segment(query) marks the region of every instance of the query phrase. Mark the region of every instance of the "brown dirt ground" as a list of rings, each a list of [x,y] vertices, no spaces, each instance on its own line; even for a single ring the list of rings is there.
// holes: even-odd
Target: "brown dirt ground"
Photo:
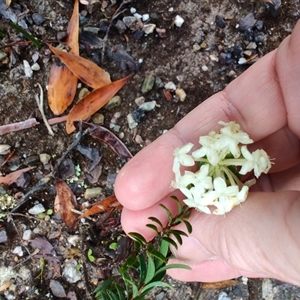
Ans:
[[[115,112],[122,112],[117,122],[120,128],[117,134],[133,154],[170,128],[196,106],[213,94],[221,90],[231,81],[246,69],[249,65],[239,65],[236,60],[224,65],[217,61],[221,52],[227,51],[235,45],[245,50],[247,44],[243,34],[235,27],[243,17],[252,12],[256,19],[264,22],[262,33],[264,41],[257,52],[259,58],[276,48],[279,44],[291,31],[300,15],[300,5],[298,1],[282,1],[282,9],[276,17],[272,17],[261,0],[236,0],[231,2],[212,0],[164,0],[142,1],[134,0],[124,6],[125,10],[114,22],[108,37],[107,46],[114,47],[121,44],[127,52],[136,61],[143,59],[138,72],[118,94],[121,98],[121,104],[111,109],[101,109],[100,113],[104,115],[104,126],[108,128]],[[33,194],[27,203],[19,209],[18,215],[12,215],[10,223],[5,219],[1,220],[1,225],[8,235],[8,241],[0,245],[0,266],[11,266],[19,274],[10,279],[11,287],[0,292],[0,299],[61,299],[53,294],[49,285],[54,278],[62,284],[66,293],[73,291],[76,296],[64,299],[93,299],[89,294],[101,279],[108,277],[118,261],[114,252],[108,249],[108,245],[123,235],[118,222],[118,213],[111,217],[117,224],[106,232],[102,226],[96,228],[93,220],[81,225],[79,232],[69,232],[62,223],[57,221],[54,216],[42,220],[30,216],[27,211],[38,200],[46,209],[53,208],[55,193],[53,180],[42,190]],[[22,121],[34,116],[41,124],[32,128],[0,136],[0,144],[9,144],[16,150],[10,162],[0,169],[2,174],[10,173],[13,167],[35,165],[36,169],[29,172],[28,186],[14,184],[6,190],[9,194],[26,193],[49,171],[39,160],[39,153],[49,153],[52,167],[74,140],[76,134],[66,135],[64,123],[54,125],[55,137],[48,135],[46,128],[41,121],[41,116],[34,97],[39,91],[35,84],[40,83],[46,93],[51,57],[46,45],[38,50],[32,45],[23,45],[19,42],[26,41],[20,34],[8,26],[7,21],[0,15],[0,27],[4,34],[0,41],[0,52],[13,53],[14,61],[0,62],[0,125]],[[58,33],[65,31],[73,6],[73,1],[21,0],[12,2],[12,8],[20,8],[33,36],[42,41],[56,40]],[[153,299],[218,299],[224,290],[231,299],[262,299],[262,287],[267,284],[259,280],[250,280],[246,286],[242,284],[224,289],[203,290],[199,284],[184,284],[173,281],[175,292],[158,290],[152,295]],[[112,178],[120,169],[125,162],[116,155],[105,145],[98,142],[91,138],[84,138],[81,144],[99,148],[102,155],[102,172],[97,184],[90,184],[85,177],[88,167],[88,160],[76,151],[72,151],[68,156],[82,170],[79,180],[84,181],[89,187],[98,186],[102,188],[102,198],[113,194]],[[126,116],[138,107],[133,101],[142,95],[141,88],[144,78],[150,74],[159,77],[163,83],[172,81],[186,92],[187,98],[183,103],[174,97],[169,102],[164,95],[163,88],[156,86],[144,96],[147,101],[156,100],[157,107],[146,114],[135,129],[129,129]],[[40,257],[33,255],[34,249],[30,243],[22,239],[23,233],[27,228],[33,231],[33,238],[42,237],[51,243],[55,256],[60,257],[58,265],[66,263],[66,259],[74,259],[83,265],[80,281],[71,284],[61,275],[61,271],[55,262],[46,264],[41,276]],[[136,40],[137,33],[128,30],[122,35],[114,26],[117,20],[130,15],[129,7],[135,7],[139,13],[151,13],[151,22],[166,30],[165,38],[153,33]],[[103,9],[105,2],[98,1],[87,8],[81,4],[80,9],[85,23],[81,26],[81,30],[91,27],[98,28],[100,20],[109,20],[121,1],[115,4],[108,1],[108,6]],[[98,63],[116,80],[130,74],[129,70],[122,70],[119,63],[106,57]],[[299,299],[299,291],[294,287],[272,282],[271,287],[278,290],[290,290],[281,296],[267,299]],[[41,68],[30,78],[24,77],[23,62],[24,58],[32,65],[32,56],[36,51],[39,55],[38,62]],[[38,13],[44,16],[45,20],[41,25],[34,25],[29,21],[33,13]],[[81,55],[90,59],[97,57],[100,52],[96,49],[90,52],[82,46]],[[226,20],[226,28],[218,28],[215,24],[215,17],[218,13]],[[83,196],[84,189],[73,188],[80,204],[86,201]],[[181,28],[174,26],[175,15],[181,15],[185,21]],[[81,240],[74,246],[69,245],[68,238],[77,234]],[[86,257],[87,249],[92,249],[96,260],[93,264]],[[24,255],[20,257],[12,252],[16,246],[23,246]],[[48,119],[55,117],[46,103],[45,112]],[[194,47],[203,43],[207,45],[196,51]],[[96,35],[102,39],[105,35],[100,32]],[[207,66],[207,71],[203,71],[202,66]],[[13,42],[18,42],[12,46],[7,46]]]

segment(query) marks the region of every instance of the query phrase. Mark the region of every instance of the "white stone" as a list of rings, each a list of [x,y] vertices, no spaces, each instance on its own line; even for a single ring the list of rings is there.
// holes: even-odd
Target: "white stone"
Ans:
[[[28,62],[29,61],[24,60],[23,61],[25,76],[30,78],[31,76],[32,78],[33,72],[33,71],[30,66]]]
[[[28,213],[34,215],[35,215],[45,212],[45,208],[44,207],[41,203],[39,203],[37,204],[28,210]]]
[[[145,111],[150,111],[154,109],[156,105],[156,101],[154,100],[152,101],[145,102],[139,105],[139,108]]]
[[[29,230],[25,230],[23,234],[22,239],[26,241],[31,240],[32,238],[33,233],[32,230],[28,229]]]
[[[34,63],[31,67],[32,70],[35,71],[39,71],[40,69],[40,65],[38,63]]]
[[[184,90],[180,88],[177,88],[175,91],[176,94],[181,102],[184,102],[186,98],[187,95],[186,94]]]
[[[169,82],[165,84],[164,87],[164,88],[168,90],[175,91],[176,90],[176,86],[173,82]]]
[[[208,71],[208,67],[205,65],[204,64],[201,68],[204,72]]]
[[[148,14],[143,14],[142,17],[142,21],[144,22],[149,20],[150,19],[150,15]]]
[[[143,29],[142,30],[146,33],[144,34],[149,34],[153,33],[156,27],[156,24],[149,24],[151,23],[143,25]]]
[[[181,16],[177,15],[176,15],[174,23],[177,27],[181,27],[183,25],[184,21],[184,20]]]
[[[142,15],[138,13],[134,13],[133,15],[136,19],[141,20],[142,19]]]
[[[20,257],[22,257],[24,254],[23,250],[21,246],[17,246],[13,249],[12,253],[18,255]]]
[[[132,7],[130,9],[131,14],[137,13],[136,12],[136,8]]]

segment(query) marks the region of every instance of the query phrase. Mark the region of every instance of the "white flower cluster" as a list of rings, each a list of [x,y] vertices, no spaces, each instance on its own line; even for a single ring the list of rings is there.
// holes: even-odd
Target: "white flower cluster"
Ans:
[[[208,214],[213,213],[213,214],[222,215],[230,211],[232,208],[246,200],[248,193],[249,187],[255,183],[255,178],[242,183],[240,177],[252,171],[257,179],[263,173],[267,173],[271,167],[271,161],[265,150],[259,149],[251,153],[247,148],[247,144],[253,143],[248,134],[242,131],[239,124],[232,122],[227,123],[223,122],[218,123],[223,126],[218,133],[212,131],[206,136],[201,136],[199,140],[201,147],[190,154],[193,144],[189,143],[180,148],[175,149],[174,154],[173,172],[175,173],[175,181],[172,182],[172,186],[179,189],[185,196],[184,202],[189,206]],[[196,166],[196,171],[193,172],[186,170],[182,173],[181,166],[186,167]],[[211,212],[212,206],[216,208]]]

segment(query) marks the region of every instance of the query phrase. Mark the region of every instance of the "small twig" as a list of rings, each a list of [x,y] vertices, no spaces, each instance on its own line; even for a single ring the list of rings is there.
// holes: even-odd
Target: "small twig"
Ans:
[[[36,93],[35,97],[37,104],[42,116],[43,122],[44,120],[45,125],[47,128],[50,135],[54,136],[54,133],[48,122],[44,112],[43,101],[44,103],[44,97],[43,90],[40,84],[39,83],[35,84],[40,88],[40,98]]]
[[[53,170],[53,171],[44,177],[29,191],[20,199],[17,205],[10,211],[12,212],[16,212],[23,204],[27,202],[28,198],[33,194],[45,187],[48,182],[54,178],[61,164],[72,149],[74,149],[80,141],[85,135],[89,133],[90,129],[88,129],[83,132],[81,126],[80,127],[79,131],[76,135],[76,137],[72,144],[71,144],[58,161]]]

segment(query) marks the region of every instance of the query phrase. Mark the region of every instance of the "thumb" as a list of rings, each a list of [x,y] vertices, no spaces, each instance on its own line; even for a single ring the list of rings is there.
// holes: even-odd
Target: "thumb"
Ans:
[[[224,216],[207,215],[194,211],[189,218],[193,231],[189,237],[183,239],[183,244],[176,250],[172,250],[176,258],[169,263],[180,262],[190,265],[193,270],[175,269],[169,269],[169,275],[183,281],[195,281],[210,282],[228,279],[240,276],[257,277],[269,277],[300,285],[300,230],[300,192],[294,191],[284,191],[273,193],[251,193],[245,203]]]

